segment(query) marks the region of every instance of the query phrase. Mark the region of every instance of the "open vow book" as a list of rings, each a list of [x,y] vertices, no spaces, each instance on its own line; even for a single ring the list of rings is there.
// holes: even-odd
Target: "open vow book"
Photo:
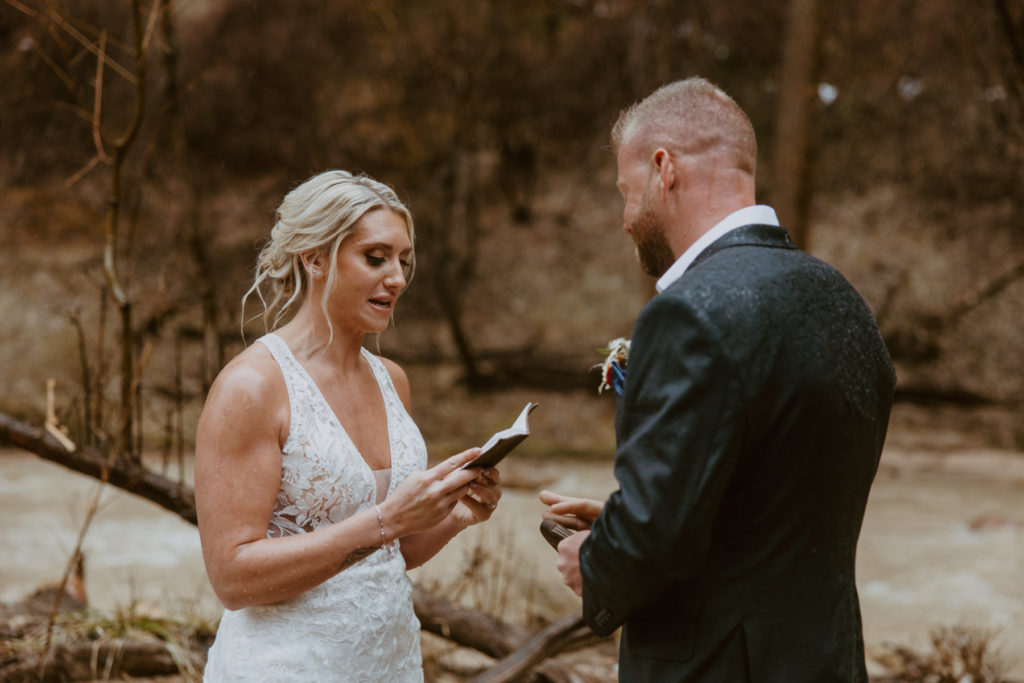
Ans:
[[[538,403],[528,402],[511,427],[495,433],[482,447],[482,452],[477,458],[462,467],[493,467],[525,439],[530,434],[528,420],[529,414],[537,407]]]

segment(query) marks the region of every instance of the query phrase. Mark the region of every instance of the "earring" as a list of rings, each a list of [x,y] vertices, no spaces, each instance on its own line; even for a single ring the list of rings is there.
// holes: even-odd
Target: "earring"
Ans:
[[[311,266],[310,271],[311,275],[315,278],[319,278],[322,274],[322,272],[320,268],[315,266]]]

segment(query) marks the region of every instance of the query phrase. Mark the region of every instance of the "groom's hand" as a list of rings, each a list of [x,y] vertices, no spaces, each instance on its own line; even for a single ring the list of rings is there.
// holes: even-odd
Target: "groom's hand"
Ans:
[[[583,580],[580,570],[579,554],[581,545],[590,534],[590,530],[583,530],[568,536],[559,543],[557,548],[559,556],[556,567],[563,577],[564,583],[578,595],[582,597]]]
[[[545,490],[538,495],[541,501],[550,507],[542,513],[543,518],[552,520],[571,530],[579,531],[589,529],[594,521],[603,509],[603,503],[597,500],[571,497]]]

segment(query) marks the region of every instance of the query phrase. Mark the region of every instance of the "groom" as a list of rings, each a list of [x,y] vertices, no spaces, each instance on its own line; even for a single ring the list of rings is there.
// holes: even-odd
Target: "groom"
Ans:
[[[730,97],[704,79],[692,78],[663,87],[621,114],[611,135],[618,162],[618,187],[625,201],[623,228],[634,240],[643,270],[656,277],[659,293],[644,308],[634,328],[624,391],[618,407],[615,474],[620,487],[604,504],[543,493],[550,517],[583,530],[560,542],[558,566],[567,584],[582,596],[585,621],[599,634],[609,634],[621,625],[620,681],[783,682],[867,681],[859,605],[854,576],[856,546],[869,491],[883,446],[896,377],[871,312],[851,285],[833,268],[797,249],[768,206],[754,205],[756,139],[749,118]]]

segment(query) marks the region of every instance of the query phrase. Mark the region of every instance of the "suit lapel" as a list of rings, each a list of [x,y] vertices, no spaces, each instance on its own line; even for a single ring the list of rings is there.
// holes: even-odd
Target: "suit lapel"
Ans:
[[[786,230],[778,226],[758,224],[753,224],[740,227],[730,231],[714,242],[696,258],[687,270],[691,269],[714,254],[726,248],[740,246],[759,246],[773,248],[798,249],[797,245],[791,240]]]

